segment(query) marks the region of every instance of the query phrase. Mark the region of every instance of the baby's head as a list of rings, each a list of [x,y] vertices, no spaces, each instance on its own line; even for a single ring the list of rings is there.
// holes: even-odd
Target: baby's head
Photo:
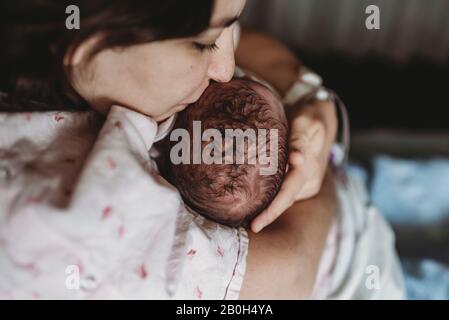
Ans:
[[[279,189],[285,173],[287,161],[287,141],[288,127],[282,104],[267,87],[247,78],[234,79],[227,83],[213,83],[208,87],[199,100],[178,114],[172,133],[166,140],[166,153],[170,152],[170,160],[166,162],[166,177],[180,192],[186,204],[200,214],[220,223],[233,227],[245,226],[271,202]],[[182,156],[184,160],[180,164],[179,151],[186,152]],[[244,143],[239,146],[238,139],[231,135],[239,136]],[[180,137],[187,139],[180,148]],[[197,134],[200,126],[201,133]]]

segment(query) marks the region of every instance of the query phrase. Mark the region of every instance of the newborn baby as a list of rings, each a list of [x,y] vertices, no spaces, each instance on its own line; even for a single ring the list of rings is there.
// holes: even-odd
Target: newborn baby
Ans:
[[[158,147],[164,156],[158,161],[163,176],[178,189],[187,205],[198,213],[212,220],[232,227],[245,226],[268,206],[278,192],[286,170],[287,158],[287,141],[288,127],[282,104],[268,88],[246,77],[234,79],[227,83],[212,83],[206,90],[198,101],[179,113],[171,133]],[[179,138],[186,139],[180,142]]]

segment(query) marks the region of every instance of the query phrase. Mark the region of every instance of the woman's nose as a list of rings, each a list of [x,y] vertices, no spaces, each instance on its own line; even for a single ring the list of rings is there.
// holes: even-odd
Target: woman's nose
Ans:
[[[218,82],[227,82],[231,80],[234,73],[235,66],[234,53],[233,28],[226,28],[216,42],[218,49],[214,52],[212,54],[211,62],[209,67],[208,74],[209,78]]]

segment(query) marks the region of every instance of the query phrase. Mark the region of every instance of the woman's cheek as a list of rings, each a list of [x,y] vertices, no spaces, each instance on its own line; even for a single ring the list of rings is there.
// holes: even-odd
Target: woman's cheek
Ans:
[[[211,62],[211,55],[210,53],[206,51],[202,52],[197,51],[195,54],[193,61],[191,61],[190,66],[191,71],[194,73],[198,74],[200,78],[204,78],[207,74],[209,66]]]
[[[192,75],[195,75],[198,85],[200,86],[205,82],[209,80],[208,75],[208,71],[210,64],[210,55],[206,53],[205,53],[203,58],[198,61],[198,63],[192,66]]]

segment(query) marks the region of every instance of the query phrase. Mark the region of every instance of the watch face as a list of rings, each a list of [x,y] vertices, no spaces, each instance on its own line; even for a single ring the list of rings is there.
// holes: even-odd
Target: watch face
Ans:
[[[330,96],[328,91],[323,87],[321,87],[321,88],[317,90],[316,94],[316,98],[319,100],[325,100],[329,99],[329,95]]]
[[[303,82],[311,85],[316,87],[321,85],[322,84],[322,80],[320,76],[315,73],[311,72],[307,72],[303,74],[302,74],[300,78]]]
[[[304,83],[299,80],[295,82],[287,93],[285,97],[283,102],[286,104],[291,105],[306,97],[308,95],[314,90],[314,87],[306,83]]]

